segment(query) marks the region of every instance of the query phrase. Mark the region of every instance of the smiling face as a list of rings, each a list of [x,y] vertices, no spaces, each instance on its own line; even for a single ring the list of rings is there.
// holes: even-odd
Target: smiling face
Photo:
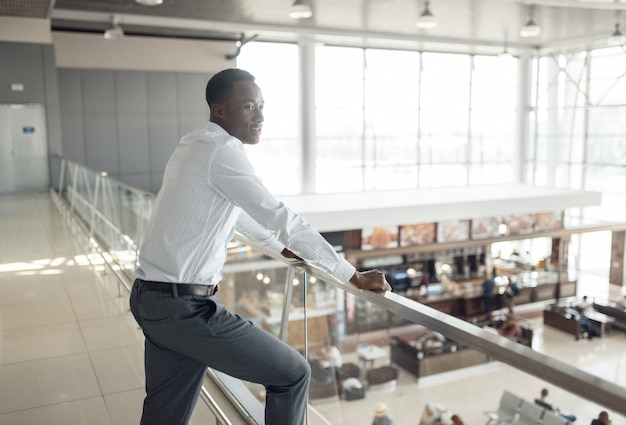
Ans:
[[[264,119],[263,112],[264,103],[260,88],[251,80],[236,81],[232,83],[232,91],[221,100],[211,106],[211,120],[221,126],[231,135],[238,138],[243,144],[256,144],[259,142]]]

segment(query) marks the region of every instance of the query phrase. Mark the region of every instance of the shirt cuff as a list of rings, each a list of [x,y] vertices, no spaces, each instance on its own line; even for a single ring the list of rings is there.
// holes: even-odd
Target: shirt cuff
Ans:
[[[343,282],[348,282],[355,272],[356,268],[345,259],[341,258],[341,262],[332,274],[339,280]]]
[[[281,253],[285,247],[281,242],[274,238],[271,238],[266,246],[276,252]]]

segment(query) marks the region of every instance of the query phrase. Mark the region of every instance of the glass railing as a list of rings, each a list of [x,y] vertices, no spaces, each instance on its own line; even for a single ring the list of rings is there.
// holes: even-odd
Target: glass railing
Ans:
[[[491,329],[479,327],[394,293],[378,294],[359,290],[305,263],[291,261],[237,236],[229,246],[219,298],[226,307],[283,340],[301,352],[311,365],[312,373],[307,422],[311,424],[371,423],[375,405],[381,401],[394,409],[397,423],[417,423],[425,401],[437,401],[446,405],[446,394],[430,394],[424,383],[440,377],[455,379],[475,408],[458,412],[467,424],[486,423],[490,418],[485,411],[497,411],[500,399],[495,397],[485,400],[485,389],[476,388],[474,372],[495,376],[488,389],[490,394],[521,391],[524,387],[536,388],[537,393],[542,386],[554,386],[580,404],[594,410],[606,409],[616,414],[626,415],[626,389],[612,381],[542,353],[543,348],[533,349],[528,344],[512,341],[499,335]],[[80,217],[91,237],[108,255],[119,273],[131,283],[140,241],[151,210],[153,196],[72,162],[62,160],[60,184],[56,191],[72,213]],[[214,379],[221,379],[222,386],[240,406],[250,423],[261,423],[265,389],[257,385],[233,381],[210,371]],[[534,402],[528,396],[525,404],[517,404],[517,416],[533,413],[520,408]],[[547,414],[542,410],[534,423],[550,423]],[[451,378],[455,371],[463,371],[463,375]],[[494,370],[494,365],[501,364],[506,368]]]

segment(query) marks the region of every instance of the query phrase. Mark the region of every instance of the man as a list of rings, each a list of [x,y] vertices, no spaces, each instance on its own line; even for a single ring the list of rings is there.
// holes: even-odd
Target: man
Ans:
[[[518,285],[512,280],[510,276],[507,276],[507,285],[505,289],[504,295],[505,299],[505,305],[508,307],[509,313],[513,313],[514,308],[515,304],[515,298],[519,295],[520,291]]]
[[[244,380],[263,384],[267,390],[265,415],[267,424],[303,424],[311,368],[298,352],[250,322],[230,313],[213,295],[217,291],[226,254],[226,246],[236,230],[249,238],[289,257],[306,259],[344,282],[349,281],[362,290],[391,290],[381,271],[357,272],[351,264],[337,255],[333,249],[308,223],[272,196],[255,175],[243,149],[244,144],[254,145],[259,142],[263,124],[263,97],[251,74],[240,69],[227,69],[216,74],[207,84],[206,97],[210,110],[210,121],[204,129],[196,130],[182,137],[167,165],[142,246],[130,301],[131,309],[145,336],[146,393],[141,423],[145,425],[187,424],[194,408],[207,366]]]
[[[587,316],[592,315],[596,312],[593,304],[588,301],[588,297],[586,295],[582,297],[582,302],[577,306],[577,310],[580,312],[579,323],[583,331],[587,334],[587,338],[591,340],[596,335],[600,335],[600,332],[595,330],[592,322]]]
[[[569,422],[573,422],[576,420],[576,416],[574,415],[562,413],[559,409],[555,407],[547,401],[548,391],[546,388],[543,388],[540,393],[540,398],[535,399],[535,403],[540,406],[545,408],[550,411],[554,412],[564,419],[565,419]]]
[[[485,311],[489,316],[491,313],[495,294],[494,293],[496,273],[496,270],[494,266],[492,273],[492,275],[490,278],[487,274],[482,286],[483,288],[483,295]]]
[[[378,403],[375,409],[375,415],[373,420],[372,425],[393,425],[394,423],[392,419],[387,415],[387,405],[384,403]]]

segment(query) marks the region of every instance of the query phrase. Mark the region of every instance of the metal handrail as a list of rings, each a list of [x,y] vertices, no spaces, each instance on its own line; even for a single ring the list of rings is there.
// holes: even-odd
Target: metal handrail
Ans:
[[[378,293],[360,290],[350,283],[343,283],[327,273],[305,262],[297,264],[305,272],[335,286],[387,311],[392,312],[413,323],[417,323],[465,346],[476,349],[494,359],[541,379],[549,382],[563,389],[604,406],[626,415],[626,388],[569,365],[557,359],[535,351],[528,347],[482,329],[477,326],[392,292]],[[236,235],[237,239],[268,255],[272,255],[265,247],[246,240],[241,235]]]
[[[474,325],[399,295],[388,292],[381,294],[360,290],[351,284],[341,282],[332,276],[309,264],[302,262],[295,262],[248,240],[237,234],[235,239],[252,247],[265,255],[297,268],[301,271],[333,285],[387,311],[392,312],[413,323],[417,323],[437,332],[463,345],[477,350],[493,358],[555,385],[563,389],[604,406],[622,414],[626,414],[626,389],[608,381],[566,364],[556,359],[534,351],[527,347],[486,331]],[[281,322],[281,338],[285,338],[286,320],[289,309],[283,306],[283,322]],[[293,280],[289,278],[285,288],[287,296]],[[287,276],[293,276],[291,270]]]

